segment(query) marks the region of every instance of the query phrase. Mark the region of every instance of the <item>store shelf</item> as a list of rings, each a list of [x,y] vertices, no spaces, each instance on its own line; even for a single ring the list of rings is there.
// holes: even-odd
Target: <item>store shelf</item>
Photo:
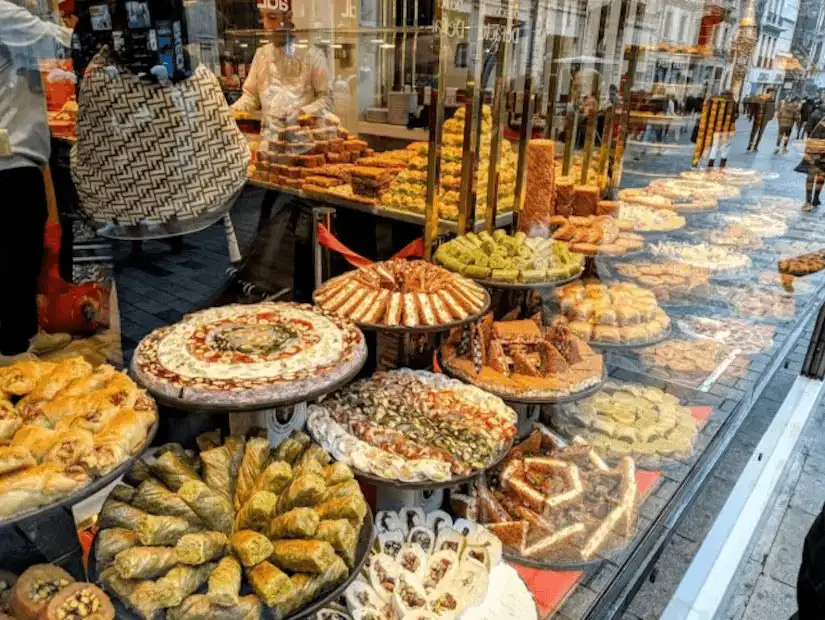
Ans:
[[[253,186],[275,191],[317,202],[370,214],[375,216],[402,222],[423,226],[425,222],[424,214],[406,212],[348,200],[344,198],[331,195],[320,196],[316,194],[308,194],[297,189],[284,187],[264,182],[254,179],[249,179],[248,183]],[[458,226],[456,221],[439,219],[439,229],[443,232],[458,233]],[[510,225],[513,220],[513,212],[506,212],[497,216],[495,227],[500,228]],[[485,224],[484,220],[477,220],[473,230],[479,232],[484,229]]]
[[[386,123],[374,123],[363,121],[358,121],[357,131],[359,135],[369,135],[411,141],[427,141],[429,137],[429,131],[426,129],[409,129],[405,126]]]

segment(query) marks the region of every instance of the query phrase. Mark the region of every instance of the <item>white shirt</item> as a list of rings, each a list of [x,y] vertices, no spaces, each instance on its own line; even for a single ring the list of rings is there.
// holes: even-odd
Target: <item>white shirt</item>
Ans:
[[[12,157],[0,157],[0,170],[47,163],[50,155],[50,139],[44,94],[38,64],[38,58],[56,58],[63,47],[69,48],[71,41],[71,29],[41,20],[25,9],[7,0],[0,0],[0,127],[8,132],[12,151]]]
[[[296,111],[314,115],[331,109],[332,102],[329,72],[325,55],[312,45],[307,49],[296,49],[293,41],[281,46],[268,43],[256,50],[249,73],[243,85],[243,96],[232,105],[233,109],[246,112],[261,110],[264,119],[289,116]]]

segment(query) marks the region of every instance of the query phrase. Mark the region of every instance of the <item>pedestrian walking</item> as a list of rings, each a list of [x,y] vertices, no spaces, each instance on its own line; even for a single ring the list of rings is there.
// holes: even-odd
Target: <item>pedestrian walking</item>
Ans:
[[[802,554],[802,559],[797,581],[797,595],[798,611],[790,620],[819,620],[825,616],[825,505],[811,526],[805,539]]]
[[[820,195],[825,179],[825,121],[821,112],[812,114],[808,124],[808,136],[802,161],[797,166],[794,170],[806,174],[806,200],[802,210],[809,213],[815,207],[820,205]],[[813,119],[817,120],[816,125],[810,124]]]
[[[748,146],[747,151],[757,152],[763,134],[767,123],[774,118],[776,110],[775,97],[775,92],[773,88],[769,88],[766,93],[753,99],[753,123]]]
[[[805,130],[807,122],[813,109],[813,102],[809,99],[804,99],[800,106],[800,115],[797,124],[797,134],[796,138],[800,139],[806,135]]]
[[[783,153],[787,153],[788,149],[788,144],[794,124],[798,122],[800,115],[800,109],[798,103],[792,98],[782,103],[776,115],[779,130],[777,136],[775,154],[780,154],[780,147]]]

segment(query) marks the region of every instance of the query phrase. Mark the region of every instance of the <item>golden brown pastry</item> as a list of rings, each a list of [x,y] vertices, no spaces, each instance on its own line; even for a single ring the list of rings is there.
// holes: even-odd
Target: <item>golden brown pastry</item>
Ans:
[[[254,592],[267,606],[274,607],[290,599],[294,594],[294,587],[288,576],[282,571],[270,563],[265,561],[259,564],[247,573],[247,577]]]
[[[12,445],[18,447],[28,450],[38,462],[42,462],[45,458],[58,436],[58,433],[50,429],[34,425],[23,425],[15,434],[12,440]]]
[[[269,440],[265,438],[253,438],[247,442],[244,455],[237,478],[234,499],[235,510],[240,510],[251,494],[257,479],[265,469],[270,450]]]
[[[41,564],[32,566],[20,575],[12,590],[9,602],[9,608],[13,616],[21,620],[35,620],[40,612],[45,608],[56,594],[76,581],[69,574],[61,568],[51,564]]]
[[[55,462],[65,467],[69,467],[78,463],[80,459],[91,450],[94,444],[94,440],[93,436],[90,432],[80,429],[67,430],[57,434],[52,445],[44,459],[45,462]]]
[[[31,392],[41,380],[55,369],[56,364],[47,362],[28,360],[24,360],[0,369],[0,391],[14,396],[23,396]]]
[[[23,398],[18,404],[17,409],[24,418],[35,413],[35,409],[38,404],[52,399],[63,389],[68,386],[71,382],[92,372],[92,366],[81,357],[73,357],[60,362],[50,373],[42,377],[34,389]]]
[[[250,567],[255,566],[268,558],[271,554],[273,549],[273,545],[267,537],[257,532],[250,530],[241,530],[233,534],[231,538],[232,548],[242,564],[246,567]]]
[[[10,440],[22,425],[22,419],[17,415],[11,402],[5,399],[0,396],[0,441]]]
[[[53,597],[46,608],[39,616],[39,620],[115,620],[115,610],[108,596],[95,585],[88,583],[75,583],[64,588]]]
[[[37,463],[32,455],[27,449],[20,447],[0,447],[0,475],[11,473],[23,469],[34,467]]]
[[[0,517],[6,517],[22,511],[38,507],[46,504],[73,491],[89,481],[88,475],[78,472],[65,472],[63,467],[55,463],[44,463],[0,478]]]

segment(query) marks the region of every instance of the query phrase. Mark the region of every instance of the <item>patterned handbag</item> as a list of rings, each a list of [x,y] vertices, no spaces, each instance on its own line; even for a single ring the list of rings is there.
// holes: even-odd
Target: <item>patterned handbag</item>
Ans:
[[[108,48],[103,48],[88,66],[80,92],[76,142],[71,151],[71,170],[83,211],[96,225],[135,226],[180,224],[184,230],[187,222],[217,220],[228,211],[246,181],[250,155],[248,144],[233,120],[217,79],[206,66],[200,65],[189,79],[176,83],[154,83],[142,80],[110,60]]]

